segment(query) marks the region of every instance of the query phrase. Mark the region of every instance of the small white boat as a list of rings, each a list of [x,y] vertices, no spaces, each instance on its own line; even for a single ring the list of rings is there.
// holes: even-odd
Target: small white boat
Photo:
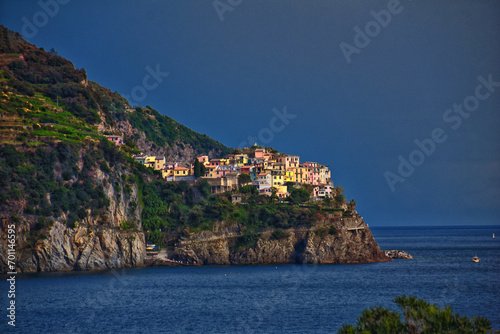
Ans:
[[[481,261],[479,260],[481,259],[476,256],[475,255],[472,259],[472,261],[477,263],[477,262]]]
[[[495,233],[493,233],[493,238],[495,238]]]

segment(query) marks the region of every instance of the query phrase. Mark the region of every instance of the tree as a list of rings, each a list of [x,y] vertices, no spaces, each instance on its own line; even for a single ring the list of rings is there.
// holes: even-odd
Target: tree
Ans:
[[[334,197],[336,203],[339,204],[343,204],[345,201],[344,189],[343,186],[340,185],[335,188],[336,195]]]
[[[239,191],[242,193],[254,195],[258,195],[259,192],[258,192],[257,188],[251,185],[246,185],[242,187],[241,187]]]
[[[413,296],[400,296],[395,299],[396,304],[403,310],[404,322],[403,322],[399,313],[380,307],[364,310],[362,314],[358,319],[356,326],[348,325],[344,325],[337,333],[387,333],[391,334],[408,333],[416,334],[421,333],[487,333],[491,331],[491,323],[486,317],[475,317],[469,318],[465,316],[461,316],[457,313],[453,313],[452,308],[448,306],[442,309],[435,305]]]
[[[247,184],[251,182],[251,178],[250,175],[246,174],[241,174],[239,175],[238,176],[238,182],[240,186]]]
[[[300,204],[305,202],[309,200],[310,196],[310,194],[306,189],[300,188],[295,188],[297,189],[293,189],[290,195],[290,198],[292,202],[296,204]]]
[[[336,203],[341,204],[345,202],[345,198],[344,194],[340,193],[335,196],[335,199]]]
[[[201,165],[198,159],[195,159],[194,164],[194,176],[198,178],[199,177],[201,176]]]
[[[204,164],[200,164],[200,173],[201,175],[199,176],[205,176],[206,172],[206,168]]]
[[[327,195],[323,200],[324,205],[329,206],[332,204],[332,200],[330,196]]]

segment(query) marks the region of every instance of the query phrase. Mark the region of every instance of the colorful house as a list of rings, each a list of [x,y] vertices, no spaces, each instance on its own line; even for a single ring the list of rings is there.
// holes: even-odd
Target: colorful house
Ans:
[[[294,170],[295,178],[295,182],[300,183],[308,183],[308,175],[307,168],[303,167],[297,167],[292,170]]]
[[[157,170],[163,170],[166,163],[166,160],[164,156],[157,156],[156,158],[155,156],[154,169]]]
[[[285,182],[296,182],[295,175],[295,168],[288,168],[286,171],[285,178]]]
[[[234,163],[238,165],[238,166],[242,166],[248,163],[248,155],[246,154],[237,154],[235,155],[234,156]]]
[[[221,193],[235,189],[238,187],[237,179],[238,178],[230,175],[228,177],[218,178],[206,178],[207,182],[210,184],[212,193]]]
[[[148,156],[145,158],[144,165],[147,167],[154,168],[155,164],[156,157],[154,156]]]
[[[266,150],[264,149],[256,149],[254,152],[254,158],[259,159],[263,159],[264,161],[264,155],[266,152]]]
[[[181,176],[186,176],[190,175],[190,170],[189,168],[181,167],[176,167],[172,170],[174,170],[174,177]]]
[[[170,177],[173,177],[174,175],[174,169],[172,168],[164,168],[162,171],[162,178],[166,179]]]
[[[206,155],[202,155],[204,156],[199,156],[195,159],[199,159],[198,160],[201,164],[205,165],[205,166],[209,164],[209,157]]]
[[[258,189],[259,191],[265,188],[270,188],[272,185],[272,176],[270,172],[262,172],[257,175],[257,179],[256,183],[254,180],[254,184]]]
[[[142,164],[145,164],[145,161],[147,157],[146,155],[137,155],[139,156],[134,156],[134,159],[138,162]]]
[[[284,184],[285,174],[282,172],[278,170],[274,171],[272,171],[272,185],[273,187],[280,186]]]
[[[283,164],[285,167],[287,169],[291,167],[298,167],[300,163],[300,159],[299,156],[295,156],[283,155],[282,156],[278,156],[276,159],[277,163]]]
[[[331,181],[331,173],[328,167],[326,166],[324,166],[319,169],[319,183],[324,184],[330,183]]]
[[[240,169],[240,173],[242,174],[246,174],[250,175],[253,170],[254,170],[254,166],[241,166]]]
[[[116,145],[118,146],[123,145],[124,141],[123,140],[123,136],[115,135],[109,135],[105,137]]]
[[[321,184],[323,185],[319,185],[313,188],[312,197],[315,199],[319,199],[327,197],[332,197],[334,192],[333,189],[333,185],[327,184]]]

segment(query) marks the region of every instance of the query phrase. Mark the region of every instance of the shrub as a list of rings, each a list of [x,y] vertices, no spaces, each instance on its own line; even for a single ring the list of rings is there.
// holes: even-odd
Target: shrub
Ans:
[[[290,235],[289,233],[281,229],[277,229],[275,230],[274,230],[270,238],[270,240],[278,240],[287,239]]]
[[[132,222],[123,221],[122,224],[122,226],[123,230],[136,229],[137,227],[136,223]]]
[[[407,333],[486,333],[491,332],[491,323],[486,317],[475,317],[469,318],[465,316],[461,316],[457,313],[454,314],[452,308],[448,306],[442,309],[421,299],[418,299],[413,296],[401,296],[394,299],[396,303],[401,309],[404,316],[404,323],[401,319],[400,313],[380,307],[364,310],[362,314],[358,319],[356,326],[349,325],[345,325],[337,332],[341,334],[374,333],[402,334]]]
[[[107,163],[105,162],[107,161],[102,161],[100,165],[101,172],[102,171],[106,173],[112,172],[111,171]]]
[[[305,202],[309,200],[310,196],[310,194],[306,189],[300,188],[295,188],[297,189],[293,189],[290,195],[290,198],[293,203],[300,204]]]
[[[246,230],[243,235],[239,237],[236,239],[235,250],[238,251],[250,249],[255,247],[257,243],[261,236],[261,234]]]
[[[328,235],[336,235],[337,232],[335,227],[333,226],[329,226],[331,227],[324,227],[318,228],[315,232],[316,235],[322,239],[323,239]]]
[[[337,235],[337,228],[334,226],[330,226],[329,229],[329,234],[331,235],[335,235],[333,236]]]

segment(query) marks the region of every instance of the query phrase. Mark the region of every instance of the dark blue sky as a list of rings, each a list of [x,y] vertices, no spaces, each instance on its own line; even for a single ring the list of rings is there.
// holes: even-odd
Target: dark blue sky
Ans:
[[[361,216],[371,225],[422,225],[499,224],[500,217],[500,83],[500,1],[442,1],[266,1],[246,0],[192,1],[107,1],[48,0],[36,1],[4,1],[0,1],[0,23],[23,34],[28,41],[47,50],[52,48],[88,73],[89,79],[131,98],[131,104],[148,105],[199,132],[204,133],[229,146],[236,147],[253,136],[259,144],[272,146],[287,153],[300,155],[302,161],[317,161],[330,166],[335,185],[344,185],[348,198],[356,198]],[[290,117],[283,128],[279,122],[272,122],[275,108],[282,113],[285,106]],[[148,72],[147,68],[170,73],[159,75],[161,82],[143,81]],[[400,166],[400,156],[413,166]],[[415,139],[426,144],[420,149]]]

